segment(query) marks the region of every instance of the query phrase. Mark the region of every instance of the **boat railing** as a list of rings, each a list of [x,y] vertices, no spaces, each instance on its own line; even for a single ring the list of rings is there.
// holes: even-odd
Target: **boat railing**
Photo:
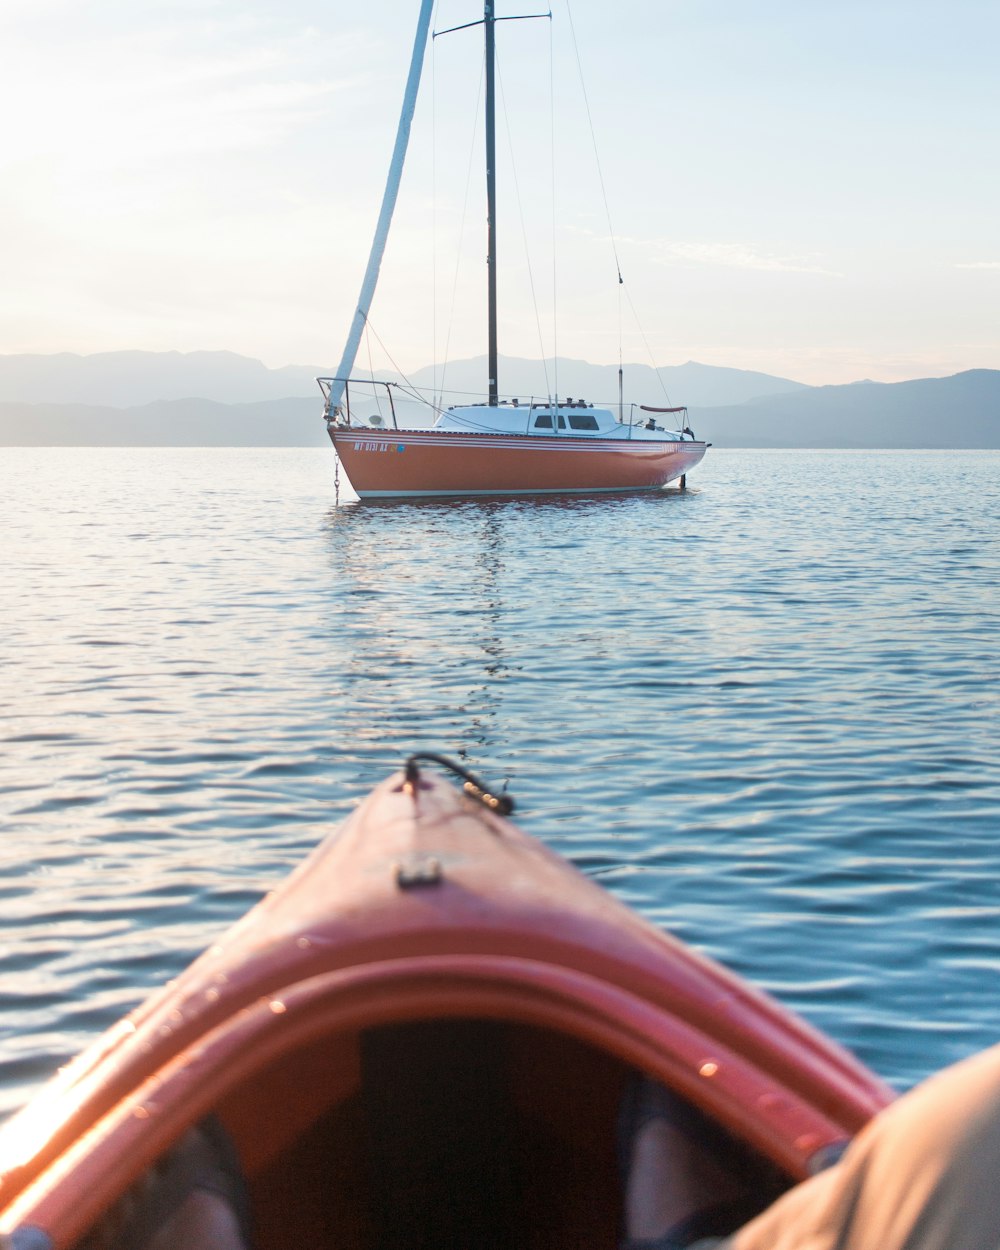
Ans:
[[[397,383],[372,379],[358,379],[331,377],[317,377],[316,381],[324,397],[324,418],[328,424],[351,426],[352,422],[350,389],[353,381],[355,386],[368,386],[374,388],[385,387],[393,429],[399,429],[393,398],[393,388],[398,386]],[[331,410],[332,389],[335,383],[343,383],[342,400]],[[376,389],[376,403],[378,394]]]
[[[658,407],[633,403],[629,405],[630,410],[627,424],[629,429],[629,438],[636,423],[636,409],[639,413],[658,414],[681,414],[680,426],[677,431],[682,439],[686,438],[694,440],[695,436],[689,425],[687,406]],[[645,417],[640,416],[638,420],[640,427],[649,430],[660,428],[656,424],[656,415]]]
[[[415,387],[401,387],[398,382],[368,378],[318,377],[316,381],[324,397],[324,418],[329,425],[345,428],[353,425],[379,427],[385,424],[382,404],[379,400],[380,391],[384,389],[391,429],[401,430],[393,391],[400,392],[404,399],[421,399]],[[631,439],[635,429],[653,430],[662,429],[657,423],[658,416],[669,414],[680,416],[680,428],[676,431],[680,438],[694,440],[695,436],[688,424],[688,410],[687,406],[657,407],[632,403],[628,405],[627,417],[619,423],[627,428],[627,438]],[[508,411],[524,412],[526,433],[531,431],[532,417],[542,410],[554,413],[569,409],[594,407],[581,400],[546,398],[532,396],[525,401],[519,397],[503,398],[497,406]],[[352,411],[352,387],[355,400],[359,388],[365,388],[368,394],[374,392],[378,413],[365,416]],[[479,409],[481,404],[459,404],[451,404],[448,410],[455,415],[463,408]],[[440,417],[443,410],[436,404],[430,404]],[[341,398],[333,405],[334,389]]]

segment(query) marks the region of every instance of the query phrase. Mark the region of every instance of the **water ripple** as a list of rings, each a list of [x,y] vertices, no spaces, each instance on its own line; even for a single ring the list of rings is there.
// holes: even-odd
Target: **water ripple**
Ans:
[[[416,747],[450,752],[517,794],[526,824],[634,906],[791,1004],[901,1086],[996,1038],[1000,952],[1000,733],[1000,600],[1000,457],[995,453],[712,452],[690,493],[603,500],[528,500],[332,506],[332,455],[320,450],[6,449],[0,477],[5,550],[5,633],[0,661],[0,780],[6,836],[0,845],[5,1010],[0,1026],[0,1115],[12,1108],[79,1047],[173,974],[277,881],[371,787]]]

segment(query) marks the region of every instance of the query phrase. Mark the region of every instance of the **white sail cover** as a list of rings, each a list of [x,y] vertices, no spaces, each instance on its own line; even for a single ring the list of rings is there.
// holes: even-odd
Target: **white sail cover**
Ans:
[[[398,130],[375,234],[355,313],[339,367],[330,388],[327,410],[330,416],[341,401],[346,381],[352,370],[375,291],[400,184],[421,75],[434,0],[422,0]]]

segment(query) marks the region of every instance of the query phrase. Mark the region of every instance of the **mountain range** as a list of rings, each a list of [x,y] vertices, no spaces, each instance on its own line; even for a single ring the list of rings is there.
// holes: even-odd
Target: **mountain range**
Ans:
[[[202,445],[313,446],[327,443],[315,377],[333,372],[331,366],[269,368],[256,360],[228,352],[158,353],[131,351],[82,356],[73,354],[0,356],[0,445]],[[718,446],[765,447],[1000,448],[1000,370],[971,370],[948,377],[893,383],[856,382],[848,385],[813,387],[768,374],[689,362],[674,367],[625,366],[625,395],[656,406],[688,405],[689,422],[699,435]],[[618,368],[565,359],[544,362],[501,357],[499,374],[504,392],[540,396],[554,392],[616,407],[618,400]],[[465,402],[481,394],[486,371],[484,358],[454,362],[445,370],[426,367],[404,379],[390,373],[381,379],[413,387],[442,392],[446,402]],[[417,405],[396,399],[400,424],[411,424]],[[362,393],[372,388],[354,386],[353,399],[364,411],[374,410]]]

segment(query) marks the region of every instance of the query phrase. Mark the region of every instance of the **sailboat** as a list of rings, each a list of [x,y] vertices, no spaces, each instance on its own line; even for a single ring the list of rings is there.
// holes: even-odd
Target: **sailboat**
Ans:
[[[619,411],[572,398],[502,396],[498,384],[495,113],[495,24],[508,18],[496,17],[494,0],[485,0],[482,22],[485,36],[485,121],[486,125],[488,378],[486,401],[434,409],[425,425],[400,424],[391,382],[373,383],[385,390],[387,415],[359,413],[351,403],[352,370],[367,322],[399,187],[424,58],[433,0],[422,0],[396,141],[372,249],[344,353],[335,377],[317,378],[324,400],[324,417],[329,436],[352,487],[361,499],[616,492],[660,489],[674,481],[686,484],[686,473],[703,459],[707,444],[695,437],[688,424],[686,407],[629,406],[626,413],[619,370]]]

